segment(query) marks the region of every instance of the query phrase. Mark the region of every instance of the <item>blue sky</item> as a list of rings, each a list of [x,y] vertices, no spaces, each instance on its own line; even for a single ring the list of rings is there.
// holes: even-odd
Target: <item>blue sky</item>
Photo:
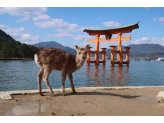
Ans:
[[[78,45],[82,47],[88,44],[95,48],[96,43],[89,43],[89,39],[96,37],[94,36],[89,36],[87,32],[83,32],[84,27],[97,29],[100,28],[110,28],[115,27],[124,26],[135,23],[139,21],[139,29],[135,29],[132,33],[127,34],[123,34],[123,37],[127,37],[131,36],[131,41],[123,41],[122,45],[149,43],[159,44],[164,46],[164,7],[10,7],[12,8],[6,7],[0,7],[0,29],[4,30],[6,33],[11,35],[14,39],[23,43],[32,44],[49,41],[55,41],[62,44],[62,45],[72,47],[70,48],[75,48],[74,45]],[[104,47],[108,48],[111,45],[117,45],[117,42],[100,42],[100,48]],[[113,37],[117,37],[117,35],[113,35]],[[102,35],[101,38],[105,38]]]

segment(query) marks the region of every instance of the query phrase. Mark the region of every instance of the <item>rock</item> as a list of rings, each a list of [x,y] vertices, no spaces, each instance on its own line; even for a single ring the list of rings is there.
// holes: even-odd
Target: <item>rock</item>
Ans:
[[[157,96],[157,102],[162,103],[164,103],[164,91],[160,91]]]

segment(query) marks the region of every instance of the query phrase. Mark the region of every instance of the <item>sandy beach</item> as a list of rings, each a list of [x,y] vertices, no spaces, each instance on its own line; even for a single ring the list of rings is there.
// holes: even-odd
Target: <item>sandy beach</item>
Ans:
[[[51,98],[50,93],[44,93],[45,96],[41,96],[38,94],[12,95],[13,99],[10,100],[0,99],[0,116],[164,116],[164,103],[157,103],[156,97],[160,91],[164,91],[164,87],[163,86],[159,87],[149,87],[117,89],[105,89],[101,88],[97,89],[89,88],[76,88],[77,93],[72,93],[70,89],[67,89],[67,96],[62,96],[60,91],[55,92],[56,96]]]

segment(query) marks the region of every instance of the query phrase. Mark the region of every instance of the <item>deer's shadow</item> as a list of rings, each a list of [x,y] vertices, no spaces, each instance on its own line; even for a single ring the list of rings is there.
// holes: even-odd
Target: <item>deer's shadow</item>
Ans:
[[[109,96],[115,96],[123,98],[130,99],[141,97],[143,95],[132,95],[134,96],[129,95],[117,94],[113,93],[99,92],[78,92],[76,93],[67,93],[67,96],[76,95],[100,95],[104,96],[102,95]]]

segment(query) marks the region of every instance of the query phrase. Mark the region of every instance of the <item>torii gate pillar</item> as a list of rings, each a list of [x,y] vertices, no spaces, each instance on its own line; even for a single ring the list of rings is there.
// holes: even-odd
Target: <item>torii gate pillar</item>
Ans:
[[[120,63],[119,66],[122,66],[123,62],[122,48],[121,43],[121,39],[122,33],[118,33],[118,51],[119,53],[117,55],[117,61]]]
[[[100,35],[96,35],[96,47],[95,60],[95,65],[99,65],[99,39]]]

